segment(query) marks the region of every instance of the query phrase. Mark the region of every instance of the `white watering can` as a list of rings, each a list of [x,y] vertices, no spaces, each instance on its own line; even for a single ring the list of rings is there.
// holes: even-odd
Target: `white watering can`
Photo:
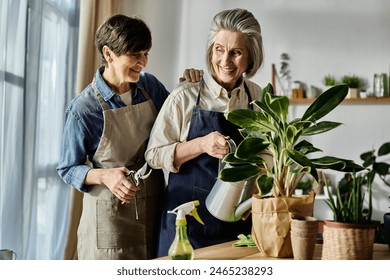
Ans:
[[[212,215],[220,220],[227,222],[235,222],[240,220],[243,216],[252,206],[252,192],[255,181],[255,177],[251,180],[235,182],[227,182],[217,179],[214,185],[206,199],[205,204],[207,209]],[[233,140],[228,140],[230,152],[234,152],[236,146]],[[220,161],[219,172],[224,168],[230,168],[230,164],[222,164]]]

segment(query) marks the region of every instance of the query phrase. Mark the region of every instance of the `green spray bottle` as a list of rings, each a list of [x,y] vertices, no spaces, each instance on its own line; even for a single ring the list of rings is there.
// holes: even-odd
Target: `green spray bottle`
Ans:
[[[175,224],[176,226],[176,234],[173,242],[168,252],[168,256],[173,260],[192,260],[194,257],[194,250],[188,239],[187,232],[187,226],[186,215],[192,215],[196,220],[202,224],[204,224],[198,215],[196,207],[200,204],[198,200],[185,203],[177,207],[172,211],[168,211],[168,213],[177,215]]]

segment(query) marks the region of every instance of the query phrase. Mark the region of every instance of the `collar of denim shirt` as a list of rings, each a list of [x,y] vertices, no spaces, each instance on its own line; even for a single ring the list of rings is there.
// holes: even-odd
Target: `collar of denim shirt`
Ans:
[[[96,72],[95,77],[96,86],[104,100],[105,101],[107,101],[113,97],[116,93],[107,85],[102,76],[102,74],[105,68],[104,67],[106,66],[102,66],[98,68]],[[135,84],[136,86],[136,88],[141,88],[140,80]]]

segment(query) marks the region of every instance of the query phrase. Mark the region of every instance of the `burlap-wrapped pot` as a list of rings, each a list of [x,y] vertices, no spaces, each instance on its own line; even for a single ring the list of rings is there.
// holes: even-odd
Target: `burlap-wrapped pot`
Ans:
[[[293,255],[290,232],[291,213],[306,216],[313,216],[313,211],[315,194],[312,192],[307,195],[288,197],[261,197],[257,195],[254,195],[252,201],[252,220],[253,224],[252,229],[252,237],[260,251],[271,257],[293,257]]]

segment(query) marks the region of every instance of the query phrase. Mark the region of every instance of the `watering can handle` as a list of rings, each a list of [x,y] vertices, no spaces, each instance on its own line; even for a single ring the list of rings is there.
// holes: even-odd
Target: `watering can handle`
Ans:
[[[229,148],[229,153],[233,153],[236,149],[236,144],[233,139],[228,139],[226,140]],[[225,165],[222,161],[223,160],[219,160],[219,168],[218,173],[223,169]]]

